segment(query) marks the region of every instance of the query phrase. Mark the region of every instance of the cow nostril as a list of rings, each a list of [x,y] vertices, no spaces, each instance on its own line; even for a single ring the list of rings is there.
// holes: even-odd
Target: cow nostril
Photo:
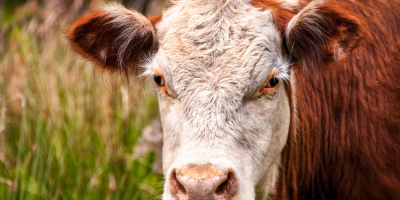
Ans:
[[[178,180],[176,176],[176,171],[174,170],[171,175],[170,181],[172,192],[173,194],[177,194],[177,195],[181,194],[182,195],[186,195],[186,191],[184,187],[182,185]]]
[[[237,180],[235,175],[233,172],[229,172],[227,176],[227,179],[222,183],[218,187],[215,192],[216,195],[221,196],[235,196],[237,191]]]

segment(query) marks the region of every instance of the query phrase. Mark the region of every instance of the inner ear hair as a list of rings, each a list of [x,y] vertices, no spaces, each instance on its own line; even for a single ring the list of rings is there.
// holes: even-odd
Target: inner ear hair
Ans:
[[[307,66],[311,68],[316,68],[327,62],[335,61],[339,61],[345,58],[350,54],[352,50],[358,46],[359,42],[363,37],[365,32],[362,21],[353,13],[346,9],[345,3],[335,2],[329,2],[314,1],[308,5],[290,20],[285,31],[285,37],[287,48],[297,59],[301,61]]]
[[[93,63],[97,66],[103,69],[114,72],[125,72],[125,74],[132,71],[138,74],[138,66],[144,62],[155,46],[156,36],[155,27],[152,22],[141,14],[135,11],[126,9],[122,6],[113,4],[114,5],[108,5],[99,10],[93,11],[81,17],[75,21],[67,31],[67,37],[74,50]]]

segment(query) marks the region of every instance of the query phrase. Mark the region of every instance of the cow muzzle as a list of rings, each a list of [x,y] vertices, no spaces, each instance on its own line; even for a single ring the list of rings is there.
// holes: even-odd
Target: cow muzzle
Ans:
[[[235,173],[232,169],[220,169],[209,164],[204,164],[200,165],[196,164],[190,164],[185,167],[173,169],[170,175],[169,182],[170,191],[172,196],[177,199],[182,200],[225,200],[232,199],[236,196],[238,188],[238,184],[237,177]]]

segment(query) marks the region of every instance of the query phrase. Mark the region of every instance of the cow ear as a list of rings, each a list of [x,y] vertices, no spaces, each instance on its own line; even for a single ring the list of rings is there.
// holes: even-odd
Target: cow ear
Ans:
[[[118,5],[110,5],[100,10],[93,11],[81,17],[75,22],[72,25],[67,32],[67,36],[74,50],[93,63],[97,66],[113,72],[124,72],[128,75],[128,72],[138,72],[138,67],[144,62],[146,58],[152,51],[156,45],[156,32],[154,24],[160,20],[160,16],[153,17],[149,20],[141,14]]]
[[[287,48],[294,56],[308,66],[314,68],[320,66],[324,63],[335,61],[339,61],[347,57],[353,49],[357,47],[359,42],[364,36],[364,26],[354,13],[347,10],[345,6],[337,2],[331,3],[320,3],[320,1],[314,1],[308,5],[292,18],[288,24],[285,33],[285,37]]]

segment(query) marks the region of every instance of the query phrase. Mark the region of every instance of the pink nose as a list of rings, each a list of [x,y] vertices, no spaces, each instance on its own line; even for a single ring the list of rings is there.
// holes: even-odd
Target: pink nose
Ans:
[[[238,185],[236,176],[233,171],[229,170],[223,170],[217,169],[213,167],[209,164],[203,165],[199,165],[191,164],[187,166],[188,167],[173,170],[169,182],[172,195],[177,199],[182,200],[221,200],[230,199],[234,197],[237,192]]]

